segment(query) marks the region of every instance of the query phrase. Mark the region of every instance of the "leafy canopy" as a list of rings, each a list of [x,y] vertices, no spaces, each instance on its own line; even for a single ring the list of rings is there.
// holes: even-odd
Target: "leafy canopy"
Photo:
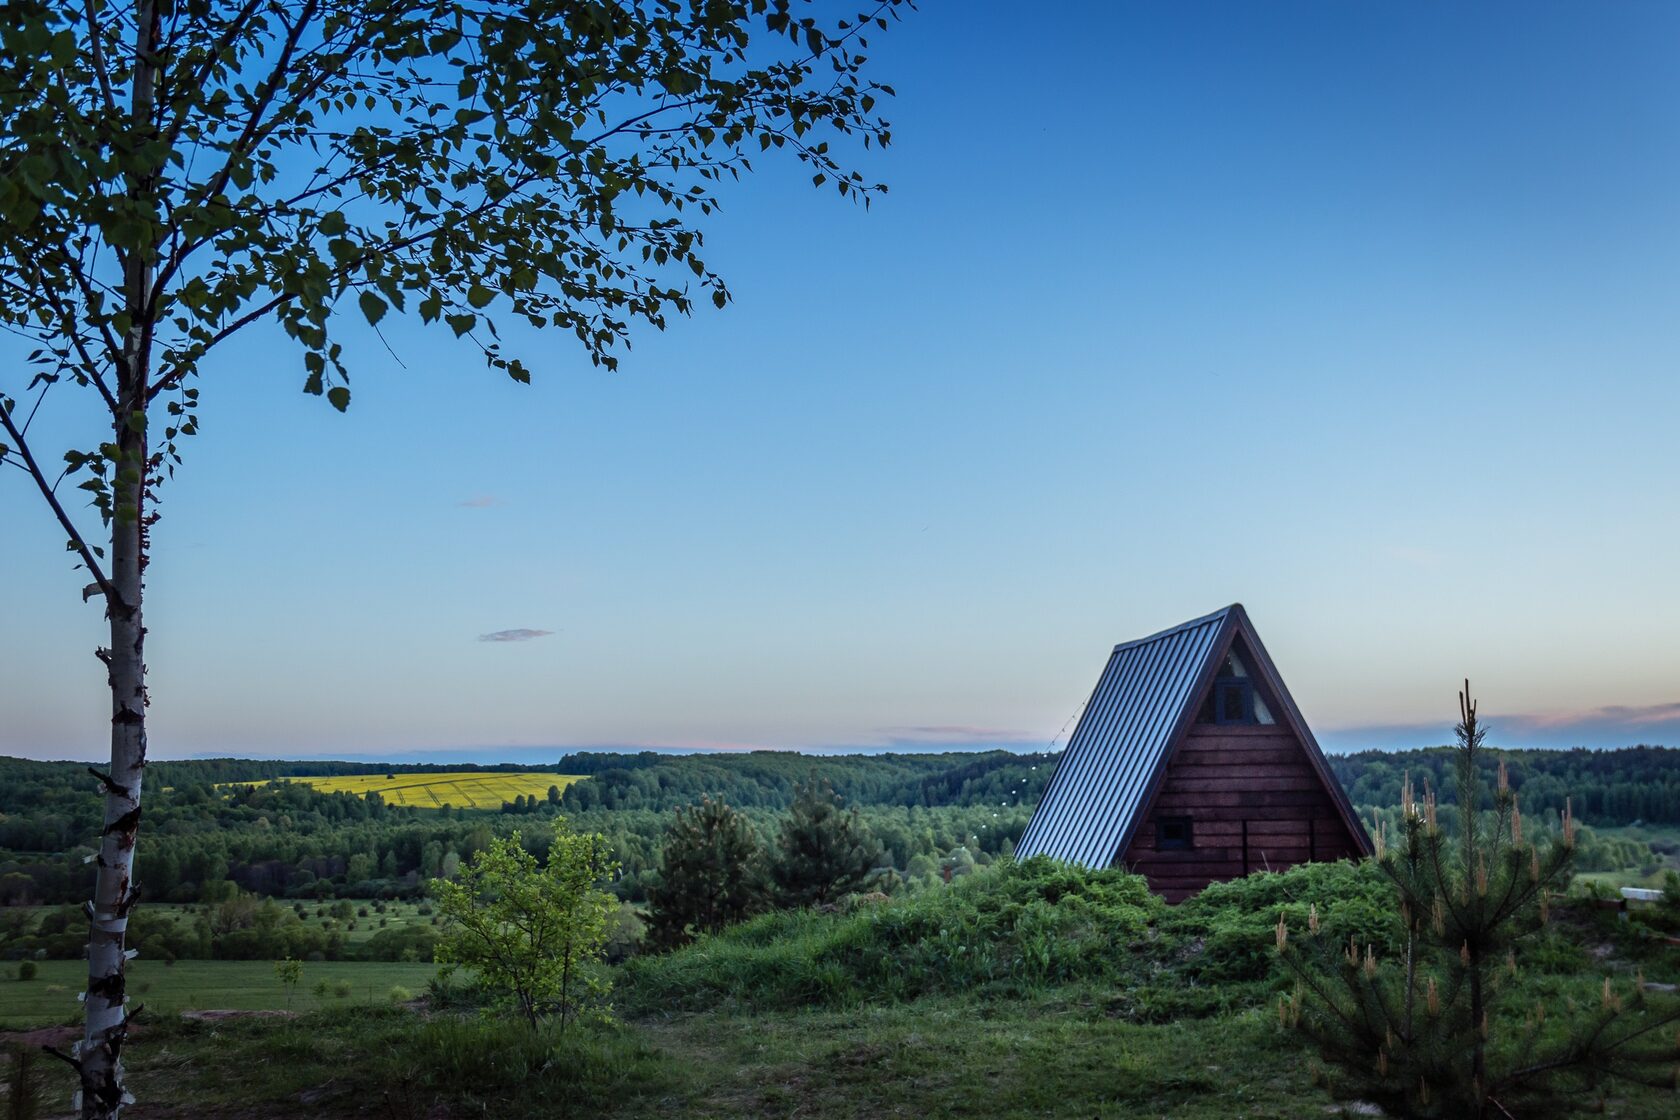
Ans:
[[[597,834],[577,834],[560,823],[544,866],[522,846],[520,833],[496,839],[461,869],[458,880],[434,879],[431,884],[445,926],[434,956],[448,974],[463,966],[473,970],[482,986],[516,1008],[533,1028],[546,1016],[557,1012],[562,1027],[578,1013],[586,998],[603,993],[604,984],[591,968],[601,957],[616,900],[599,886],[618,871],[605,838]]]
[[[700,298],[725,306],[729,288],[705,263],[696,219],[717,207],[716,187],[749,171],[760,152],[787,152],[808,166],[814,181],[866,202],[885,188],[844,167],[835,139],[851,150],[889,143],[891,129],[875,108],[889,88],[864,78],[868,31],[885,28],[906,0],[877,0],[841,19],[799,0],[172,0],[135,4],[19,1],[0,27],[0,327],[34,341],[30,390],[65,380],[96,389],[116,422],[143,429],[154,406],[167,405],[167,426],[150,440],[151,467],[178,463],[178,439],[197,430],[195,375],[209,350],[250,323],[271,318],[302,350],[304,388],[344,410],[351,397],[334,315],[347,310],[378,329],[392,311],[411,312],[475,344],[490,367],[527,381],[531,371],[502,346],[500,316],[573,334],[595,363],[611,369],[635,322],[661,327]],[[141,470],[109,444],[72,451],[66,461],[107,517],[114,516],[112,474]],[[18,456],[27,422],[12,424],[15,399],[0,396],[0,458]],[[152,16],[151,82],[135,90],[137,19]]]

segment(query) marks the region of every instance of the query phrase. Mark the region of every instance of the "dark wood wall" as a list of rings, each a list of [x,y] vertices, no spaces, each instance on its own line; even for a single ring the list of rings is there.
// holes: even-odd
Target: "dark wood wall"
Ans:
[[[1169,761],[1156,801],[1138,826],[1121,863],[1148,878],[1151,888],[1170,902],[1179,902],[1212,882],[1236,878],[1255,870],[1281,870],[1309,860],[1333,860],[1355,856],[1360,850],[1298,739],[1285,725],[1192,725]],[[1192,823],[1193,845],[1190,849],[1158,850],[1155,823],[1159,817],[1189,817]]]

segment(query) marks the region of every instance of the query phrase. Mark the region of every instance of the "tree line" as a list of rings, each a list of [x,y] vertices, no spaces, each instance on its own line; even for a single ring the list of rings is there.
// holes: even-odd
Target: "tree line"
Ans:
[[[852,809],[879,847],[887,884],[960,874],[1011,853],[1056,763],[1056,756],[1005,752],[830,756],[761,751],[736,754],[579,753],[538,769],[590,775],[558,794],[504,805],[504,811],[392,806],[375,794],[322,793],[302,783],[265,781],[299,773],[385,772],[382,766],[213,760],[159,763],[139,850],[139,880],[151,901],[220,904],[229,890],[287,901],[419,898],[431,878],[453,876],[462,864],[517,828],[538,858],[546,853],[560,815],[577,830],[604,835],[621,870],[612,888],[621,900],[644,905],[660,881],[659,864],[674,813],[708,798],[731,806],[761,845],[773,844],[800,787],[825,784]],[[89,846],[100,825],[92,778],[77,764],[0,758],[0,906],[80,903],[90,886]],[[1680,822],[1680,750],[1640,746],[1617,751],[1487,751],[1490,767],[1505,761],[1511,788],[1537,827],[1554,827],[1568,799],[1577,818],[1598,826]],[[1442,813],[1456,812],[1449,748],[1331,756],[1330,763],[1367,819],[1395,811],[1404,777],[1441,791]],[[1636,866],[1652,857],[1640,843],[1583,830],[1575,865],[1584,870]]]

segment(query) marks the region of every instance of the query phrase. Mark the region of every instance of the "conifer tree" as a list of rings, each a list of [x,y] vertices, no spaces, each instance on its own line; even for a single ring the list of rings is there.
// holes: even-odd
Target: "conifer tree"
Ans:
[[[656,947],[667,949],[682,946],[699,934],[716,932],[759,911],[766,901],[763,846],[747,819],[723,801],[704,797],[697,805],[678,808],[664,838],[658,881],[649,888],[650,909],[649,938]]]
[[[797,907],[825,904],[868,886],[874,880],[881,853],[879,843],[863,824],[856,808],[847,811],[827,780],[819,785],[800,786],[780,834],[776,855],[770,870],[777,900],[783,905]]]
[[[1407,1117],[1489,1118],[1552,1114],[1545,1100],[1567,1078],[1574,1087],[1617,1075],[1657,1084],[1680,1084],[1679,1010],[1657,1008],[1642,979],[1618,986],[1607,976],[1593,1006],[1535,1004],[1519,1008],[1509,999],[1519,974],[1519,951],[1549,922],[1552,899],[1567,882],[1575,849],[1576,824],[1566,803],[1560,837],[1543,850],[1524,830],[1520,807],[1501,760],[1489,810],[1481,763],[1485,734],[1466,680],[1457,729],[1458,826],[1453,837],[1441,826],[1436,794],[1427,787],[1420,802],[1408,780],[1403,787],[1400,835],[1390,838],[1380,824],[1375,835],[1376,862],[1391,883],[1403,938],[1399,960],[1382,960],[1372,945],[1326,945],[1314,907],[1305,938],[1293,940],[1282,916],[1276,931],[1277,951],[1300,985],[1280,1008],[1283,1021],[1304,1031],[1367,1094]]]

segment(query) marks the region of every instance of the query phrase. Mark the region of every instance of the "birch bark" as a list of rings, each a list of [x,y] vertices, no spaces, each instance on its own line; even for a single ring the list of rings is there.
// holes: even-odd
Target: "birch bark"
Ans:
[[[149,248],[130,251],[124,271],[124,304],[130,320],[117,373],[117,403],[113,439],[120,452],[112,496],[110,584],[106,599],[111,645],[99,655],[107,667],[111,699],[111,765],[103,776],[106,804],[98,854],[94,896],[88,908],[90,924],[84,1034],[76,1055],[81,1083],[79,1109],[84,1120],[114,1120],[131,1097],[125,1091],[121,1056],[129,1018],[126,991],[126,921],[139,893],[134,867],[146,753],[143,588],[147,541],[146,499],[148,460],[145,424],[151,335],[147,318],[155,267]],[[138,0],[130,122],[135,136],[144,136],[153,124],[158,11],[153,0]],[[136,177],[129,182],[130,197],[143,200],[156,189],[151,179]]]

